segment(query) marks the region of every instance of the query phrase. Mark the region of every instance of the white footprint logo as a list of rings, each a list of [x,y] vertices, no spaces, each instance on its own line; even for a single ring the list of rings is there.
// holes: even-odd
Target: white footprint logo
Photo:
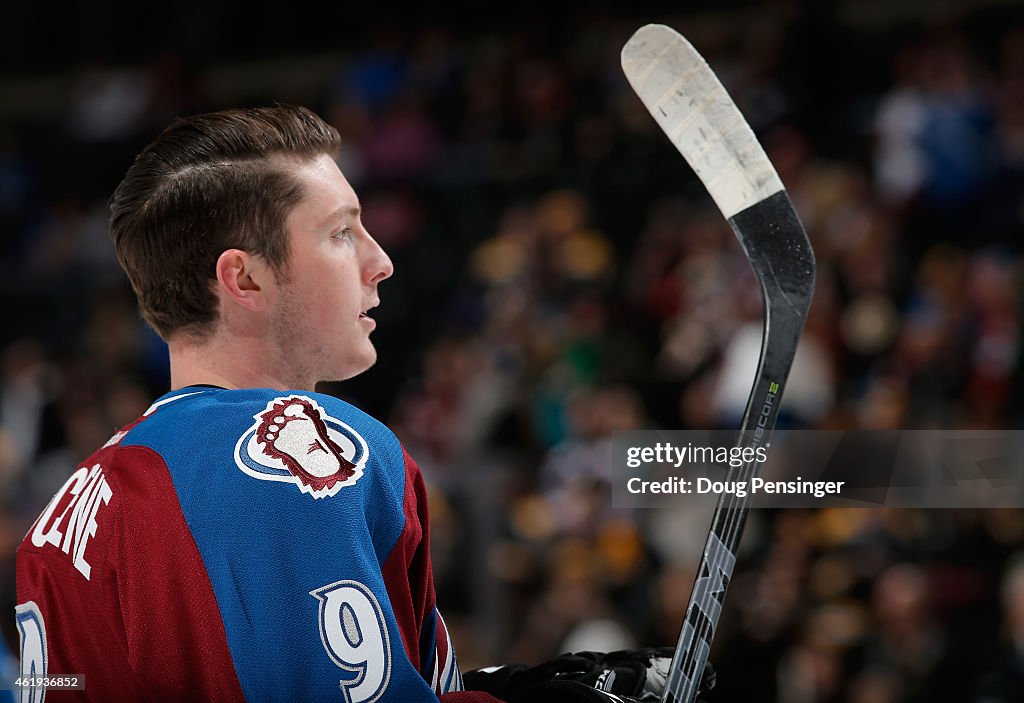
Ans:
[[[264,451],[267,455],[281,460],[292,474],[315,491],[323,490],[349,478],[354,474],[355,466],[343,457],[340,448],[329,438],[326,426],[317,409],[307,400],[300,398],[291,398],[278,401],[259,416],[260,421],[257,431],[257,441],[264,446]]]

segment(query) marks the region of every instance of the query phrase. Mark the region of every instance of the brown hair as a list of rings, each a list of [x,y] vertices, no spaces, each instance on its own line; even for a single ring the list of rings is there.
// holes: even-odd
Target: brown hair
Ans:
[[[309,160],[320,154],[338,155],[341,140],[336,130],[306,108],[284,105],[271,107],[231,110],[193,116],[175,121],[141,152],[110,199],[111,233],[119,263],[125,270],[138,299],[140,314],[165,339],[180,331],[200,337],[210,334],[217,318],[217,300],[212,287],[217,259],[226,249],[237,248],[262,257],[278,275],[287,273],[288,249],[285,219],[302,194],[300,184],[287,172],[289,159]]]

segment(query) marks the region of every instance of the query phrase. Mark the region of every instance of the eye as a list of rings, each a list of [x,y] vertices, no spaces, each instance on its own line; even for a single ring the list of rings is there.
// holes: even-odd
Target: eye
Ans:
[[[331,236],[332,239],[345,240],[350,239],[354,231],[349,227],[345,227],[334,232]]]

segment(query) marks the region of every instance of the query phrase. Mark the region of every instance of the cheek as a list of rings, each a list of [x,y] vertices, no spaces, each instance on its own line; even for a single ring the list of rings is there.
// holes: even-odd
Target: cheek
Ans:
[[[359,307],[362,303],[362,290],[357,268],[353,262],[330,257],[326,257],[313,261],[307,261],[303,271],[301,281],[296,281],[297,287],[301,289],[301,299],[305,303],[301,314],[313,324],[333,327],[355,321],[358,317]]]
[[[312,292],[309,298],[309,314],[322,324],[334,326],[350,323],[358,317],[360,300],[358,292],[342,284],[342,282],[336,278],[332,280],[326,280]]]
[[[330,308],[329,297],[315,279],[307,275],[301,279],[293,280],[288,297],[288,302],[284,309],[295,325],[300,325],[311,332],[323,328],[323,324],[329,319],[327,314]]]

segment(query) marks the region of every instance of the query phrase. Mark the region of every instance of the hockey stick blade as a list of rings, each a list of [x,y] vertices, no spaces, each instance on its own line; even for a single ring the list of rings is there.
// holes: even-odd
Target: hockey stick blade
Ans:
[[[815,263],[810,244],[776,171],[737,107],[703,58],[681,35],[665,25],[647,25],[638,30],[622,48],[622,68],[632,87],[670,140],[687,160],[732,227],[760,283],[764,306],[764,330],[757,372],[741,425],[738,445],[756,448],[767,444],[775,424],[782,395],[814,291]],[[662,703],[691,703],[695,700],[736,559],[736,555],[752,497],[723,494],[717,505],[670,669]],[[750,481],[759,467],[752,461],[729,470],[725,481]]]

